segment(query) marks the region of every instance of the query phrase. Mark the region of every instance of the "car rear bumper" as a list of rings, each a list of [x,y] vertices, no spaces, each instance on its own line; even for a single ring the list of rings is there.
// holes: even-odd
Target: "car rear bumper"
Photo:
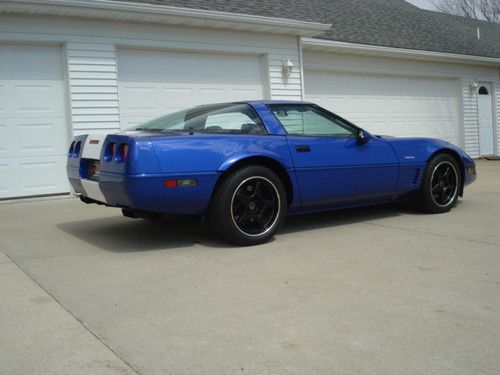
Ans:
[[[102,173],[98,182],[73,176],[68,178],[76,193],[91,200],[111,206],[161,213],[201,215],[207,210],[219,173],[198,173],[194,175],[139,175],[127,176],[116,174]],[[165,187],[165,180],[196,180],[196,186],[189,186]],[[70,170],[67,175],[71,176]]]

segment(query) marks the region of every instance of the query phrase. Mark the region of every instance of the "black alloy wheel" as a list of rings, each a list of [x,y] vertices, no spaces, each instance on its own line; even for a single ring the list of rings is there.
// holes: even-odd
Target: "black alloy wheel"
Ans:
[[[214,231],[226,240],[238,245],[254,245],[267,242],[273,237],[283,222],[288,207],[286,190],[282,181],[278,175],[268,168],[260,165],[254,165],[241,168],[223,177],[213,196],[208,214],[208,218]]]
[[[458,193],[458,176],[454,165],[447,161],[441,161],[433,170],[431,181],[431,192],[434,202],[438,205],[444,207],[450,204]]]
[[[242,181],[233,194],[231,205],[232,209],[232,218],[235,225],[240,231],[249,236],[260,236],[264,234],[272,228],[278,218],[281,202],[278,190],[274,184],[266,178],[261,176],[254,176]]]
[[[449,154],[442,153],[436,155],[428,161],[427,166],[422,177],[421,186],[419,190],[413,194],[412,199],[418,209],[428,213],[441,213],[449,211],[456,203],[463,183],[459,165],[456,159]]]

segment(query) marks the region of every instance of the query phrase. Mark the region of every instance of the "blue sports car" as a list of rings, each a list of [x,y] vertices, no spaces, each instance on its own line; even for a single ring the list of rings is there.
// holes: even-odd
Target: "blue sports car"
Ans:
[[[476,179],[475,163],[463,150],[445,141],[425,138],[396,138],[371,134],[348,121],[312,103],[284,101],[249,101],[200,106],[166,115],[121,133],[105,135],[80,135],[75,137],[69,149],[67,171],[70,183],[83,202],[103,204],[122,208],[123,214],[129,217],[155,218],[167,214],[205,216],[216,232],[229,241],[241,245],[251,245],[265,242],[272,238],[288,215],[412,199],[418,209],[431,213],[441,213],[451,210],[465,186]]]

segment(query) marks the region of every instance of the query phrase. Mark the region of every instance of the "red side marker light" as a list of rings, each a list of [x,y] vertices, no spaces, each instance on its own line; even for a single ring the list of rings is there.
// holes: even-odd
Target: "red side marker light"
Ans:
[[[165,180],[164,183],[163,182],[165,188],[172,188],[177,187],[177,180]]]

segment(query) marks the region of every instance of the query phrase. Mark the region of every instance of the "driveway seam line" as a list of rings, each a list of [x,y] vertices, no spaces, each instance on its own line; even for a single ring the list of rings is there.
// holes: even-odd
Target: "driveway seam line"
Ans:
[[[13,258],[2,249],[0,247],[0,251],[34,283],[46,293],[60,306],[78,322],[86,330],[95,338],[100,342],[112,353],[120,360],[131,369],[134,373],[138,375],[143,375],[127,361],[123,358],[101,339],[75,315],[65,306],[51,293],[22,268]]]
[[[500,247],[500,244],[493,243],[485,241],[470,239],[442,234],[411,229],[405,228],[401,228],[389,225],[376,223],[372,222],[366,222],[366,224],[393,229],[410,232],[414,233],[425,234],[441,237],[445,238],[449,238],[459,240],[484,244],[493,246],[498,247]]]

